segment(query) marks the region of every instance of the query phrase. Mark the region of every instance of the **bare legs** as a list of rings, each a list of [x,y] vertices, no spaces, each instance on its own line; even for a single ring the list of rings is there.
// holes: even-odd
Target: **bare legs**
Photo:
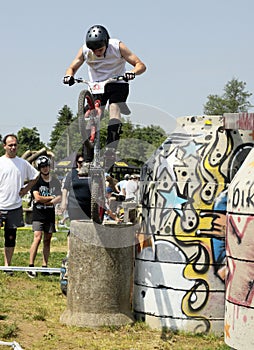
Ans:
[[[47,266],[48,262],[48,260],[50,253],[50,246],[52,235],[53,234],[48,233],[44,233],[43,248],[43,266]]]
[[[43,232],[41,231],[35,231],[34,234],[34,240],[31,246],[30,251],[30,265],[34,265],[34,262],[37,254],[38,248],[40,244],[42,238]],[[51,233],[44,233],[43,246],[43,261],[42,266],[47,266],[50,252],[50,246],[52,235]]]
[[[120,108],[118,104],[116,103],[112,103],[109,105],[109,109],[110,119],[117,119],[121,120]]]
[[[4,250],[4,262],[5,266],[10,266],[11,264],[12,257],[14,252],[14,247],[5,247]]]

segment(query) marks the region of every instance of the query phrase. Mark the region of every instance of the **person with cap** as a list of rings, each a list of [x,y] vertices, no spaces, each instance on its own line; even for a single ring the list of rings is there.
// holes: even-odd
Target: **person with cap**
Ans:
[[[50,174],[50,168],[51,160],[46,156],[44,155],[39,157],[36,162],[40,175],[38,180],[31,190],[32,201],[33,205],[32,220],[32,228],[34,232],[34,239],[30,249],[30,256],[29,267],[34,267],[34,263],[41,240],[43,235],[43,258],[42,267],[47,268],[50,251],[50,245],[53,232],[56,232],[55,223],[55,205],[61,202],[61,182],[54,176]],[[27,275],[31,278],[35,278],[38,274],[32,270],[27,272]],[[42,274],[48,274],[46,272]]]
[[[125,200],[131,201],[132,200],[136,201],[137,200],[137,196],[139,187],[138,184],[139,176],[134,174],[133,173],[130,177],[130,179],[126,184],[125,188],[126,194]]]
[[[130,177],[130,175],[129,174],[125,174],[123,179],[116,184],[115,187],[116,192],[119,194],[118,200],[120,201],[124,201],[126,196],[126,184],[128,181]]]
[[[110,38],[108,31],[103,25],[94,25],[86,32],[84,45],[80,48],[75,58],[67,69],[62,83],[72,86],[75,82],[74,75],[85,61],[88,66],[88,73],[90,82],[104,81],[115,76],[124,76],[124,80],[108,83],[105,88],[105,92],[102,97],[102,106],[106,107],[107,101],[109,104],[109,115],[110,119],[108,125],[105,156],[114,161],[117,147],[122,132],[121,113],[128,115],[130,111],[126,104],[126,102],[129,92],[129,86],[128,81],[134,79],[136,75],[139,75],[145,72],[146,68],[145,64],[119,39]],[[130,64],[134,68],[126,71],[126,63]]]

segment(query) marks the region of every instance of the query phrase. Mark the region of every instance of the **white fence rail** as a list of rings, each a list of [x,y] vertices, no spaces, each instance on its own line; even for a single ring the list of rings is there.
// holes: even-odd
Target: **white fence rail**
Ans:
[[[11,349],[19,350],[23,350],[21,346],[16,342],[15,341],[13,342],[6,342],[0,341],[0,345],[12,346],[11,347],[13,348]]]

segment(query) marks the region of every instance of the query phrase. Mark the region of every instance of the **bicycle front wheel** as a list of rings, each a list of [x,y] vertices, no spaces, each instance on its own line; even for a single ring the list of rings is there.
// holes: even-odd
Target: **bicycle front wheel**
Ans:
[[[79,128],[82,138],[84,142],[89,141],[89,139],[91,135],[90,128],[85,120],[85,114],[93,111],[95,110],[95,106],[93,96],[88,90],[82,90],[79,95],[78,102],[78,114]]]

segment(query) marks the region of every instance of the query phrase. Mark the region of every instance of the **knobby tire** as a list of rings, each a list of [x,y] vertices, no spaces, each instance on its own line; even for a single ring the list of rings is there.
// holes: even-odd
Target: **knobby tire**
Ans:
[[[103,169],[96,174],[91,174],[91,214],[93,221],[99,224],[100,224],[104,221],[103,220],[105,209],[105,193],[104,189],[105,185],[104,174]]]
[[[105,186],[104,169],[91,169],[91,206],[91,216],[93,221],[99,224],[102,224],[105,210]],[[84,117],[87,109],[91,110],[92,112],[96,112],[95,107],[93,95],[87,90],[82,90],[79,95],[78,104],[78,111],[79,127],[82,138],[86,148],[91,150],[93,147],[93,143],[91,140],[95,137],[93,129],[90,130],[90,135],[87,134],[87,122]]]
[[[79,95],[78,102],[78,112],[79,128],[81,135],[86,147],[90,148],[93,147],[89,139],[90,135],[88,135],[86,130],[87,124],[85,120],[85,113],[87,109],[90,109],[91,111],[95,110],[94,99],[92,94],[87,90],[82,90]]]

